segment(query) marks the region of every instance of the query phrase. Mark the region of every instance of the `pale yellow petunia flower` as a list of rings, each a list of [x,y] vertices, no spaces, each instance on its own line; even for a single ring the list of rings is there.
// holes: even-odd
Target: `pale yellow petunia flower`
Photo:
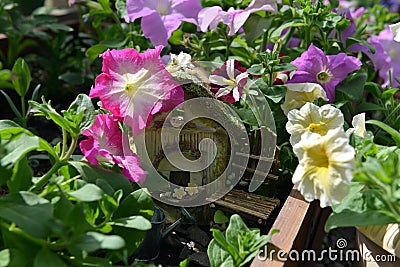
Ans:
[[[354,148],[349,144],[349,140],[343,129],[339,129],[329,130],[324,136],[310,132],[306,132],[301,136],[301,140],[293,147],[294,152],[299,160],[299,164],[296,169],[292,179],[293,183],[297,185],[298,189],[307,201],[311,201],[316,199],[320,199],[320,207],[325,207],[334,205],[340,202],[346,196],[349,191],[349,184],[352,179],[352,173],[355,166],[354,158],[355,154]]]
[[[342,112],[338,109],[328,104],[320,107],[312,103],[308,102],[299,110],[295,109],[288,112],[288,121],[286,125],[286,129],[291,136],[290,138],[290,142],[293,146],[300,141],[302,134],[308,131],[322,135],[324,135],[330,130],[343,127],[344,121]]]
[[[313,83],[295,83],[291,84],[286,84],[287,90],[285,97],[285,102],[280,106],[286,116],[290,110],[301,108],[305,104],[308,102],[312,102],[317,99],[320,98],[327,101],[327,96],[325,91],[319,84]]]

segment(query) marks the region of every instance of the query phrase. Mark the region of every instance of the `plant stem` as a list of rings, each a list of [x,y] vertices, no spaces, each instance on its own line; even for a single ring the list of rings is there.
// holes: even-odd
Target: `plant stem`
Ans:
[[[229,49],[231,44],[233,40],[232,39],[229,35],[226,35],[226,52],[225,56],[227,61],[229,57]]]
[[[43,186],[47,181],[51,179],[52,175],[57,172],[59,168],[65,164],[65,163],[61,161],[57,161],[47,173],[41,177],[37,183],[31,187],[29,191],[33,191]]]
[[[41,177],[37,183],[31,187],[29,191],[32,191],[37,189],[41,187],[47,182],[51,179],[52,175],[57,172],[60,167],[64,166],[72,155],[76,147],[78,141],[77,137],[73,137],[72,140],[71,144],[66,154],[65,155],[61,155],[61,159],[57,161],[47,173]]]
[[[69,159],[72,155],[75,150],[77,143],[78,140],[77,137],[73,137],[71,143],[71,144],[67,152],[61,159],[62,162],[66,161],[65,162],[69,160]]]
[[[67,133],[65,129],[63,127],[62,129],[62,135],[63,139],[62,148],[60,155],[60,158],[63,158],[66,150],[67,144]]]
[[[266,49],[267,44],[268,40],[268,31],[266,31],[263,35],[262,43],[260,47],[260,51],[259,52],[261,53],[265,51]]]
[[[19,228],[16,227],[12,225],[8,225],[8,224],[4,222],[0,222],[0,226],[4,229],[8,231],[13,233],[18,236],[31,241],[39,245],[43,246],[47,246],[49,245],[45,240],[38,238],[32,236],[28,234]]]
[[[22,123],[24,128],[27,128],[27,117],[25,103],[25,97],[23,96],[21,96],[21,111]]]
[[[32,236],[21,229],[12,225],[10,225],[4,222],[0,222],[0,227],[18,236],[44,247],[46,247],[53,250],[60,250],[64,248],[66,244],[60,243],[62,244],[52,243],[48,243],[46,240]]]

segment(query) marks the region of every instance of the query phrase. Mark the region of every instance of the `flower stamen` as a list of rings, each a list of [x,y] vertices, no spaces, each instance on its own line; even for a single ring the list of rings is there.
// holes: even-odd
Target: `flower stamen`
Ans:
[[[322,71],[317,74],[317,81],[321,83],[326,83],[330,81],[332,77],[329,73],[325,71]]]

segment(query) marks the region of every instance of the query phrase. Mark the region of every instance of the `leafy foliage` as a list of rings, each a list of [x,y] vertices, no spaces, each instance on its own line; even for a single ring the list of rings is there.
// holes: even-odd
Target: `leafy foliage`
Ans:
[[[212,229],[214,239],[210,243],[208,247],[208,254],[210,261],[212,267],[217,266],[243,266],[254,258],[262,247],[267,244],[271,237],[271,235],[277,232],[277,230],[273,230],[270,235],[260,235],[260,229],[249,229],[244,223],[239,215],[236,214],[231,216],[229,225],[224,233],[222,233],[217,229]]]

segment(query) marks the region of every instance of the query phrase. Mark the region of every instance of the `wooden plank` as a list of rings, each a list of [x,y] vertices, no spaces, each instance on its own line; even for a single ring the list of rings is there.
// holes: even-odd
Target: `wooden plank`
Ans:
[[[279,204],[279,200],[250,193],[244,191],[238,190],[233,189],[223,197],[215,201],[214,204],[236,211],[245,213],[265,220],[269,217],[271,213]]]
[[[236,204],[230,203],[223,201],[219,200],[215,202],[215,204],[231,209],[238,212],[243,212],[265,220],[269,217],[270,213],[271,212],[262,213]]]
[[[298,190],[293,189],[284,204],[280,212],[271,229],[280,229],[279,233],[273,235],[270,241],[270,246],[274,247],[278,250],[282,250],[289,252],[295,245],[296,239],[298,240],[302,227],[307,223],[305,219],[310,207],[310,203],[304,200],[304,199]],[[270,266],[274,267],[289,266],[297,266],[296,263],[291,263],[283,261],[279,261],[278,259],[270,259],[262,260],[257,257],[256,256],[251,265],[251,267],[261,267]]]
[[[269,174],[271,173],[266,173],[259,171],[254,170],[254,169],[242,166],[235,163],[232,163],[232,166],[242,170],[244,170],[250,173],[253,173],[258,175],[265,176],[267,178],[274,180],[278,180],[279,177],[277,175]]]

